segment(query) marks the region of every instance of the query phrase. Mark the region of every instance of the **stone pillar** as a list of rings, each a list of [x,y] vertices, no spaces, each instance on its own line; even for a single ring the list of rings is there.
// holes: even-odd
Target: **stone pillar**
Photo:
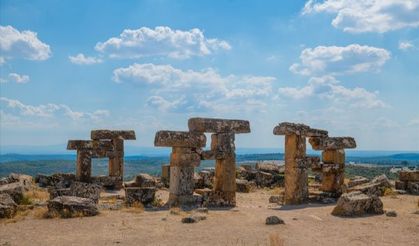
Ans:
[[[122,180],[124,173],[124,152],[123,154],[124,148],[124,140],[120,138],[116,138],[112,140],[112,142],[114,149],[114,153],[113,155],[109,157],[109,167],[108,165],[109,171],[109,176],[120,177],[121,177],[121,181]]]
[[[162,165],[161,176],[161,182],[167,187],[169,186],[170,180],[170,164],[168,165]]]
[[[236,193],[236,170],[235,139],[235,134],[240,133],[250,133],[250,125],[248,121],[240,120],[214,119],[208,118],[191,118],[188,122],[189,131],[204,133],[204,132],[213,133],[211,137],[211,150],[202,152],[202,159],[215,159],[215,174],[213,188],[209,201],[209,206],[235,206],[236,202],[235,191]]]
[[[308,197],[308,177],[307,168],[305,163],[306,153],[306,138],[295,134],[290,135],[285,135],[285,175],[284,182],[285,186],[284,201],[285,204],[299,204],[305,201]]]
[[[285,178],[284,182],[285,186],[284,199],[284,204],[300,204],[308,199],[308,168],[312,161],[311,158],[306,157],[306,137],[315,136],[327,136],[327,131],[317,129],[313,129],[306,125],[284,122],[274,128],[273,133],[275,135],[285,135]]]
[[[206,138],[204,134],[178,131],[160,131],[156,133],[154,144],[155,146],[172,147],[172,152],[170,158],[170,171],[169,200],[168,202],[170,206],[185,206],[194,205],[194,196],[193,198],[194,184],[193,180],[194,174],[194,168],[200,164],[201,157],[199,153],[202,147],[205,147],[206,142]]]
[[[77,155],[76,174],[76,178],[78,181],[85,182],[90,182],[91,176],[92,163],[91,159],[92,160],[91,156],[92,156],[91,152],[87,150],[77,150]]]
[[[234,140],[234,134],[228,133],[223,133],[219,134],[212,134],[212,145],[220,146],[224,150],[222,158],[216,160],[215,165],[214,190],[218,195],[218,199],[221,199],[227,204],[235,205],[236,179],[236,160]]]
[[[345,153],[344,148],[355,148],[356,144],[355,140],[351,137],[313,137],[309,139],[310,143],[315,150],[322,150],[322,162],[321,166],[322,178],[321,190],[325,192],[335,193],[338,196],[341,192],[341,188],[344,183]]]

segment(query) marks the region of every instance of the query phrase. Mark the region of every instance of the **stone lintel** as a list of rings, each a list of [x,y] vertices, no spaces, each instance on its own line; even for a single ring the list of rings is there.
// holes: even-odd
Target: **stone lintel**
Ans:
[[[308,140],[314,150],[332,150],[341,149],[356,148],[356,142],[354,138],[350,137],[312,137]]]
[[[163,130],[156,133],[154,142],[154,146],[165,147],[177,147],[194,148],[198,148],[205,147],[206,143],[206,137],[203,133],[199,133],[182,131],[171,131]]]
[[[135,131],[133,130],[106,130],[102,129],[100,130],[92,130],[91,133],[91,139],[96,140],[107,139],[109,140],[117,138],[121,138],[127,140],[135,140],[136,138]]]
[[[220,119],[212,118],[190,118],[188,121],[188,126],[190,131],[197,132],[220,133],[232,132],[233,133],[250,133],[250,125],[249,121],[245,120]]]
[[[311,128],[308,126],[304,124],[300,124],[287,122],[283,122],[276,126],[273,130],[273,134],[276,135],[294,135],[292,134],[308,137],[327,137],[328,133],[328,132],[324,130]]]
[[[68,141],[67,150],[91,150],[95,149],[108,150],[112,150],[113,148],[112,142],[110,141],[89,140],[88,140],[70,140]]]

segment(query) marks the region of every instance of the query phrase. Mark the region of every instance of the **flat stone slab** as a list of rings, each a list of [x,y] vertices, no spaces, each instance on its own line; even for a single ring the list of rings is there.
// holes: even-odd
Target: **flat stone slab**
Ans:
[[[0,193],[0,218],[12,218],[16,213],[17,209],[17,205],[14,201],[10,196],[9,194],[5,193]]]
[[[135,140],[136,138],[135,131],[133,130],[110,130],[103,129],[99,130],[92,130],[91,133],[91,139],[96,140],[100,140],[104,139],[111,140],[117,138],[121,138],[127,140]]]
[[[221,133],[229,133],[227,132],[236,133],[250,133],[250,125],[249,121],[245,120],[226,119],[206,118],[190,118],[188,121],[188,126],[190,131],[195,132]]]
[[[287,122],[283,122],[276,126],[273,130],[273,134],[276,135],[294,135],[292,134],[308,137],[327,137],[328,133],[328,131],[324,130],[311,128],[307,125]]]
[[[320,137],[312,137],[308,140],[314,150],[332,150],[341,149],[356,148],[356,142],[354,138],[352,137],[324,137],[326,138]]]
[[[202,133],[182,131],[172,131],[165,130],[161,131],[158,131],[155,136],[154,145],[161,147],[177,147],[194,148],[198,148],[205,147],[206,143],[206,136]]]
[[[88,140],[70,140],[68,141],[67,150],[92,150],[97,149],[108,150],[112,150],[113,148],[112,142],[110,141],[89,140]]]
[[[72,196],[59,196],[49,201],[48,202],[48,208],[49,212],[48,212],[51,217],[59,216],[63,218],[67,218],[85,216],[93,216],[99,213],[95,203],[92,199]]]

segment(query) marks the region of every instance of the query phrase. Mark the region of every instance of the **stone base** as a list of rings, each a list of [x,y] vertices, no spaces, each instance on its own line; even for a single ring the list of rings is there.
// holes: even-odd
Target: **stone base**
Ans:
[[[143,187],[145,188],[139,187],[128,187],[124,189],[125,191],[125,199],[127,204],[130,205],[134,204],[137,202],[142,203],[140,204],[146,205],[150,204],[155,200],[155,196],[156,188],[148,187]]]
[[[194,207],[198,205],[198,203],[200,203],[203,201],[197,201],[197,197],[192,194],[193,195],[181,195],[169,194],[169,199],[168,203],[169,207]]]
[[[226,192],[216,191],[212,191],[209,197],[208,206],[211,207],[235,207],[236,205],[236,196],[235,192]]]

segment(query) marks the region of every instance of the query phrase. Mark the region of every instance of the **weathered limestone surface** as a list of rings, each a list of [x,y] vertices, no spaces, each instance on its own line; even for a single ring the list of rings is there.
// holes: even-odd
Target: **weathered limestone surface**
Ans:
[[[378,196],[370,196],[366,195],[361,192],[353,192],[349,193],[345,193],[338,199],[336,207],[332,210],[332,215],[339,216],[345,216],[350,217],[357,216],[361,216],[365,214],[383,214],[383,204]]]
[[[92,199],[72,196],[60,196],[48,201],[48,208],[50,216],[59,216],[65,218],[77,217],[84,216],[93,216],[98,214],[98,210],[95,203]]]
[[[102,188],[100,185],[88,183],[78,182],[73,182],[70,187],[70,193],[74,196],[86,198],[90,198],[91,199],[96,203],[98,202],[100,195],[101,190],[102,192]]]
[[[161,182],[162,182],[164,186],[168,187],[170,182],[170,165],[162,165],[161,178]]]
[[[0,186],[0,194],[7,194],[18,204],[22,201],[23,197],[23,193],[26,191],[25,187],[22,183],[18,182],[13,182],[15,183],[11,183],[3,185]]]
[[[144,173],[140,173],[140,174],[136,176],[135,181],[136,185],[139,187],[147,187],[152,188],[150,187],[155,187],[157,182],[156,182],[155,178],[148,174]]]
[[[92,130],[91,133],[91,139],[96,140],[105,139],[109,139],[109,140],[113,139],[120,138],[127,140],[135,140],[136,138],[135,131],[133,130]]]
[[[287,122],[283,122],[274,128],[273,133],[275,135],[296,135],[308,137],[326,137],[328,133],[327,131],[318,129],[311,128],[308,126],[303,124],[299,124]]]
[[[10,196],[9,194],[5,193],[0,193],[0,218],[12,218],[16,213],[17,209],[17,205],[14,201]]]
[[[75,174],[67,173],[58,173],[51,175],[47,175],[39,174],[35,176],[35,182],[41,187],[54,187],[58,189],[67,188],[69,188],[72,182],[73,183],[74,182],[76,178]]]
[[[206,139],[205,135],[201,133],[181,131],[158,131],[155,136],[154,145],[161,147],[175,147],[196,148],[205,147],[206,143]]]
[[[155,200],[155,196],[156,188],[154,187],[127,187],[123,190],[125,190],[125,199],[128,205],[132,205],[138,202],[144,205],[148,205],[151,203]]]
[[[110,141],[89,140],[88,140],[70,140],[68,141],[67,150],[77,150],[81,149],[86,150],[91,150],[102,149],[111,151],[113,149],[112,142]]]
[[[391,188],[391,184],[385,174],[378,176],[373,179],[369,182],[354,186],[347,189],[347,192],[358,191],[370,196],[374,195],[377,196],[383,196],[385,191],[387,188]]]
[[[350,137],[310,137],[309,141],[311,145],[314,150],[334,150],[341,149],[356,148],[356,143],[354,138]]]
[[[273,174],[277,174],[284,173],[285,169],[285,166],[272,163],[270,163],[258,162],[255,167],[255,169],[259,171],[266,172]]]
[[[76,178],[78,181],[85,182],[90,182],[91,173],[92,161],[91,152],[87,150],[77,150],[77,159],[76,174]]]
[[[419,182],[419,170],[414,170],[416,171],[400,171],[399,174],[399,180],[404,181],[406,181]]]
[[[188,121],[188,126],[190,131],[195,132],[221,133],[250,133],[250,125],[249,121],[243,120],[220,119],[210,118],[190,118]]]

